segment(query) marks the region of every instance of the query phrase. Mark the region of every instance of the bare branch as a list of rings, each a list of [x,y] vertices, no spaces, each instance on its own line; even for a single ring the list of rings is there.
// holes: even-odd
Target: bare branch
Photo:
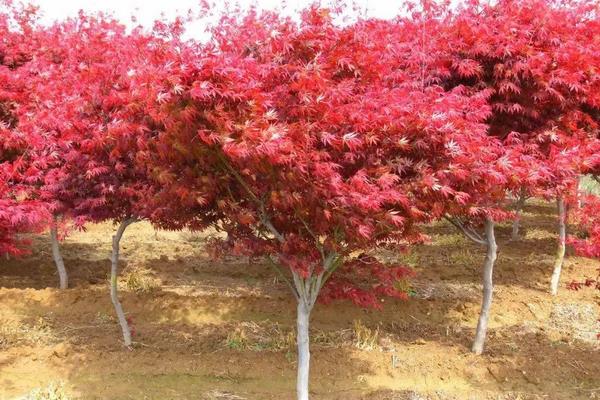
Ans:
[[[474,242],[481,245],[487,245],[487,240],[482,237],[479,233],[461,223],[461,222],[446,215],[443,217],[447,220],[458,229],[463,232],[463,234]]]
[[[261,222],[274,236],[277,240],[281,243],[285,242],[285,239],[283,235],[275,228],[270,220],[262,210],[261,209],[261,214],[260,218]]]
[[[296,300],[299,300],[299,294],[297,290],[292,283],[285,275],[281,268],[274,262],[270,256],[268,256],[267,259],[269,263],[269,264],[286,283],[290,288]]]
[[[297,272],[292,270],[292,275],[295,286],[298,293],[298,301],[303,301],[308,308],[309,305],[309,297],[304,284],[305,283],[303,278],[299,276]]]
[[[274,227],[267,214],[264,206],[264,202],[260,200],[248,185],[240,174],[232,167],[221,153],[217,152],[217,156],[222,162],[226,168],[236,179],[246,191],[250,196],[255,203],[259,206],[260,216],[261,223],[270,231],[279,242],[283,243],[285,240],[284,236]]]
[[[319,251],[320,254],[323,261],[326,259],[324,251],[323,246],[320,241],[319,238],[312,230],[309,226],[307,222],[298,214],[297,210],[295,210],[296,217],[301,221],[305,228],[307,232],[311,235],[315,242],[315,245]]]
[[[217,156],[222,162],[226,168],[236,179],[248,193],[253,200],[260,206],[264,203],[254,194],[250,188],[246,183],[241,175],[232,167],[221,153],[217,151]]]
[[[320,288],[322,288],[332,275],[342,263],[343,261],[343,257],[335,253],[331,253],[328,258],[329,259],[330,259],[329,263],[325,263],[326,266],[329,265],[326,269],[323,277],[320,284]]]

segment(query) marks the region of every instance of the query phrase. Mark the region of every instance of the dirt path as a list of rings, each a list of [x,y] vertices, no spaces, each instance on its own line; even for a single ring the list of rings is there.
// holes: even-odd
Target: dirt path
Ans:
[[[57,282],[48,239],[34,236],[34,254],[22,260],[0,260],[0,399],[13,399],[53,383],[74,399],[292,399],[295,375],[293,332],[295,307],[288,292],[267,267],[255,261],[235,259],[216,264],[205,256],[202,238],[187,233],[155,232],[148,224],[134,224],[124,236],[122,257],[126,262],[121,283],[123,307],[134,322],[136,348],[131,352],[122,347],[108,292],[110,238],[113,227],[109,224],[91,226],[87,232],[72,233],[62,248],[74,288],[63,292],[53,288]],[[433,243],[398,258],[416,267],[418,276],[414,283],[415,296],[408,302],[386,302],[383,311],[364,311],[345,303],[317,306],[312,321],[313,348],[311,382],[314,399],[584,399],[600,398],[600,355],[596,341],[599,295],[589,289],[575,292],[564,289],[564,282],[584,276],[595,276],[599,263],[579,257],[568,257],[559,296],[553,299],[547,292],[555,244],[553,208],[538,204],[524,209],[525,240],[509,244],[510,226],[499,227],[499,258],[495,279],[497,284],[487,349],[481,358],[468,353],[480,302],[479,269],[484,253],[443,224],[430,227]],[[397,255],[380,254],[392,260]]]

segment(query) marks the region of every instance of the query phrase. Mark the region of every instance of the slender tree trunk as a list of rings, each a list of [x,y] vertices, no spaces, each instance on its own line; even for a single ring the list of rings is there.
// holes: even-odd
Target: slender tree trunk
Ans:
[[[494,230],[494,222],[491,218],[486,218],[485,225],[485,231],[487,246],[487,251],[483,268],[483,274],[482,278],[483,284],[483,294],[482,305],[476,330],[476,334],[472,348],[473,353],[482,354],[485,342],[490,311],[493,295],[493,270],[495,261],[497,257],[497,247]]]
[[[515,210],[516,216],[514,222],[513,220],[512,228],[511,241],[517,241],[519,240],[520,220],[521,216],[520,214],[520,210]]]
[[[582,193],[584,193],[584,190],[582,186],[585,175],[580,175],[578,179],[577,194],[577,207],[580,208],[583,206],[582,201]],[[598,183],[600,183],[597,179],[596,181]]]
[[[519,235],[521,219],[521,212],[526,200],[525,194],[521,193],[518,200],[516,204],[515,211],[516,217],[514,221],[513,220],[512,230],[511,241],[515,241],[519,240]]]
[[[550,286],[551,294],[555,296],[557,295],[562,267],[565,255],[566,247],[566,211],[563,197],[559,197],[557,200],[558,216],[558,229],[559,233],[558,240],[558,247]]]
[[[68,275],[65,267],[63,258],[61,254],[60,249],[58,237],[58,221],[56,216],[54,216],[53,221],[50,228],[51,244],[53,256],[54,261],[57,268],[58,273],[59,277],[59,289],[68,289]]]
[[[316,302],[317,298],[322,286],[336,267],[334,266],[336,255],[332,253],[324,260],[324,271],[317,275],[312,275],[306,278],[302,278],[298,273],[292,272],[294,284],[294,294],[298,302],[297,309],[297,344],[298,358],[297,381],[297,400],[309,400],[309,371],[310,367],[309,330],[309,324],[310,314]],[[324,276],[327,271],[328,275]]]
[[[309,329],[310,307],[300,298],[297,308],[297,343],[298,359],[297,382],[297,400],[309,400],[309,376],[310,360],[309,337]]]
[[[121,304],[118,297],[118,288],[117,284],[118,274],[118,266],[120,246],[120,241],[126,228],[134,222],[136,221],[132,219],[126,219],[120,224],[116,233],[112,239],[111,273],[110,286],[110,293],[112,302],[114,306],[123,335],[124,343],[126,347],[130,348],[132,344],[131,334],[130,329]]]

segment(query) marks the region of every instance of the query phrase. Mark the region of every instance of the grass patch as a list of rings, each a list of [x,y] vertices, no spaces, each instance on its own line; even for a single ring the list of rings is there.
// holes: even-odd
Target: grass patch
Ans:
[[[448,255],[448,263],[452,265],[461,266],[471,267],[480,263],[482,259],[482,253],[474,251],[468,248],[460,248]]]
[[[296,353],[296,329],[287,328],[275,323],[266,321],[261,323],[249,322],[244,322],[233,327],[222,342],[223,348],[239,351],[284,351],[290,353]],[[356,320],[351,329],[345,329],[329,331],[311,329],[311,346],[323,348],[338,348],[350,345],[362,350],[374,350],[378,348],[379,335],[379,328],[372,329],[363,324],[361,320]]]
[[[206,400],[246,400],[246,398],[238,396],[234,394],[229,392],[225,392],[217,390],[212,390],[204,395],[203,399]]]
[[[431,236],[432,241],[431,245],[446,246],[462,246],[468,243],[467,238],[465,238],[463,234],[459,233],[455,233],[451,234],[436,234]]]
[[[404,253],[400,253],[398,256],[398,263],[406,266],[412,268],[414,268],[420,265],[420,256],[415,250],[411,249]]]
[[[138,267],[129,271],[123,276],[122,283],[125,289],[138,293],[150,293],[160,288],[161,284],[160,279],[156,278],[151,270],[142,267]]]
[[[17,400],[68,400],[73,399],[65,392],[64,384],[60,382],[56,383],[52,382],[46,388],[37,388],[31,391],[31,392],[20,398]]]
[[[115,317],[107,313],[99,311],[98,313],[97,311],[95,318],[94,318],[96,323],[100,325],[111,324],[115,323],[116,321]]]
[[[228,333],[227,337],[223,343],[226,348],[242,351],[246,350],[255,351],[275,351],[290,350],[294,348],[296,340],[296,336],[294,330],[285,329],[278,324],[274,324],[267,322],[260,324],[253,322],[243,322]]]
[[[0,326],[0,349],[18,345],[26,345],[49,341],[55,338],[53,334],[48,321],[42,317],[40,317],[32,323],[24,323],[16,321],[5,321]]]
[[[207,236],[201,232],[195,231],[185,230],[180,232],[179,233],[179,237],[182,241],[190,243],[198,244],[205,243],[207,239]]]
[[[353,342],[355,347],[361,350],[366,350],[370,351],[374,350],[378,348],[379,332],[379,328],[371,329],[366,326],[359,320],[355,320],[353,324]]]
[[[547,239],[551,239],[555,240],[556,238],[556,234],[547,230],[536,228],[528,228],[525,233],[525,239],[540,240]]]

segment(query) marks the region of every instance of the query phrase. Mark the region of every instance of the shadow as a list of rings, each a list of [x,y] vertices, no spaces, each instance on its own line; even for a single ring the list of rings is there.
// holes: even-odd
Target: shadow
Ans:
[[[177,233],[155,232],[146,224],[136,224],[127,230],[122,245],[122,275],[142,270],[159,280],[161,286],[138,292],[121,281],[120,298],[134,330],[135,350],[124,349],[106,284],[112,227],[106,224],[72,235],[62,247],[73,288],[65,291],[50,288],[57,280],[46,237],[34,238],[34,251],[30,256],[0,265],[0,316],[4,326],[15,325],[15,339],[0,349],[0,377],[10,376],[12,386],[0,386],[0,399],[20,395],[51,379],[62,379],[72,393],[91,399],[236,399],[294,399],[296,361],[293,344],[296,304],[288,288],[276,279],[268,266],[254,260],[230,258],[215,263],[206,256],[202,240],[189,240]],[[480,294],[479,278],[483,249],[465,241],[455,241],[453,228],[440,223],[429,228],[439,241],[414,248],[418,275],[414,283],[415,295],[408,301],[385,300],[382,310],[362,310],[346,301],[317,305],[311,317],[311,399],[417,399],[424,393],[444,400],[516,393],[522,398],[587,399],[600,384],[600,355],[593,345],[561,337],[549,331],[547,321],[556,303],[587,303],[589,294],[565,292],[553,300],[544,291],[554,249],[552,237],[526,235],[524,241],[509,243],[510,227],[499,227],[500,254],[495,275],[497,286],[485,355],[477,357],[469,352],[479,308]],[[552,217],[549,206],[528,205],[523,223],[530,231],[549,232]],[[357,332],[357,320],[365,329]],[[0,342],[6,332],[0,329]]]
[[[486,359],[490,365],[488,369],[493,378],[504,391],[512,391],[525,390],[532,393],[543,394],[552,393],[553,398],[560,399],[589,398],[600,393],[600,354],[597,350],[597,346],[576,340],[563,338],[558,340],[551,338],[541,330],[524,329],[520,327],[514,327],[504,331],[489,343]],[[510,358],[510,363],[506,362]]]
[[[523,399],[539,399],[550,398],[554,400],[589,399],[600,394],[600,355],[596,344],[570,339],[558,339],[546,334],[543,328],[522,324],[489,330],[485,354],[477,356],[465,350],[471,344],[473,329],[447,333],[433,325],[419,324],[380,324],[380,333],[397,345],[392,352],[369,356],[371,360],[365,380],[367,388],[363,387],[362,393],[345,397],[322,397],[327,398],[369,399],[462,399],[466,398]],[[396,365],[390,364],[390,359],[396,359]]]
[[[521,238],[515,242],[511,240],[512,228],[511,223],[497,224],[496,229],[496,238],[498,246],[498,256],[494,269],[494,283],[500,286],[504,285],[519,286],[529,289],[545,291],[552,272],[556,247],[556,218],[554,210],[551,206],[542,204],[525,205],[522,221]],[[413,251],[418,257],[415,266],[419,278],[426,281],[439,279],[468,284],[480,284],[481,267],[485,257],[485,247],[474,243],[465,237],[451,223],[439,222],[424,229],[432,237],[432,243],[415,247]]]
[[[58,287],[58,274],[50,252],[50,243],[38,238],[34,243],[35,249],[31,254],[18,258],[13,258],[0,262],[0,287],[9,288],[31,288],[38,289]],[[81,244],[67,243],[62,246],[63,257],[69,276],[69,283],[70,287],[90,285],[106,282],[110,269],[110,254],[103,260],[91,260],[80,256],[80,254],[94,251],[96,246],[89,244]]]

